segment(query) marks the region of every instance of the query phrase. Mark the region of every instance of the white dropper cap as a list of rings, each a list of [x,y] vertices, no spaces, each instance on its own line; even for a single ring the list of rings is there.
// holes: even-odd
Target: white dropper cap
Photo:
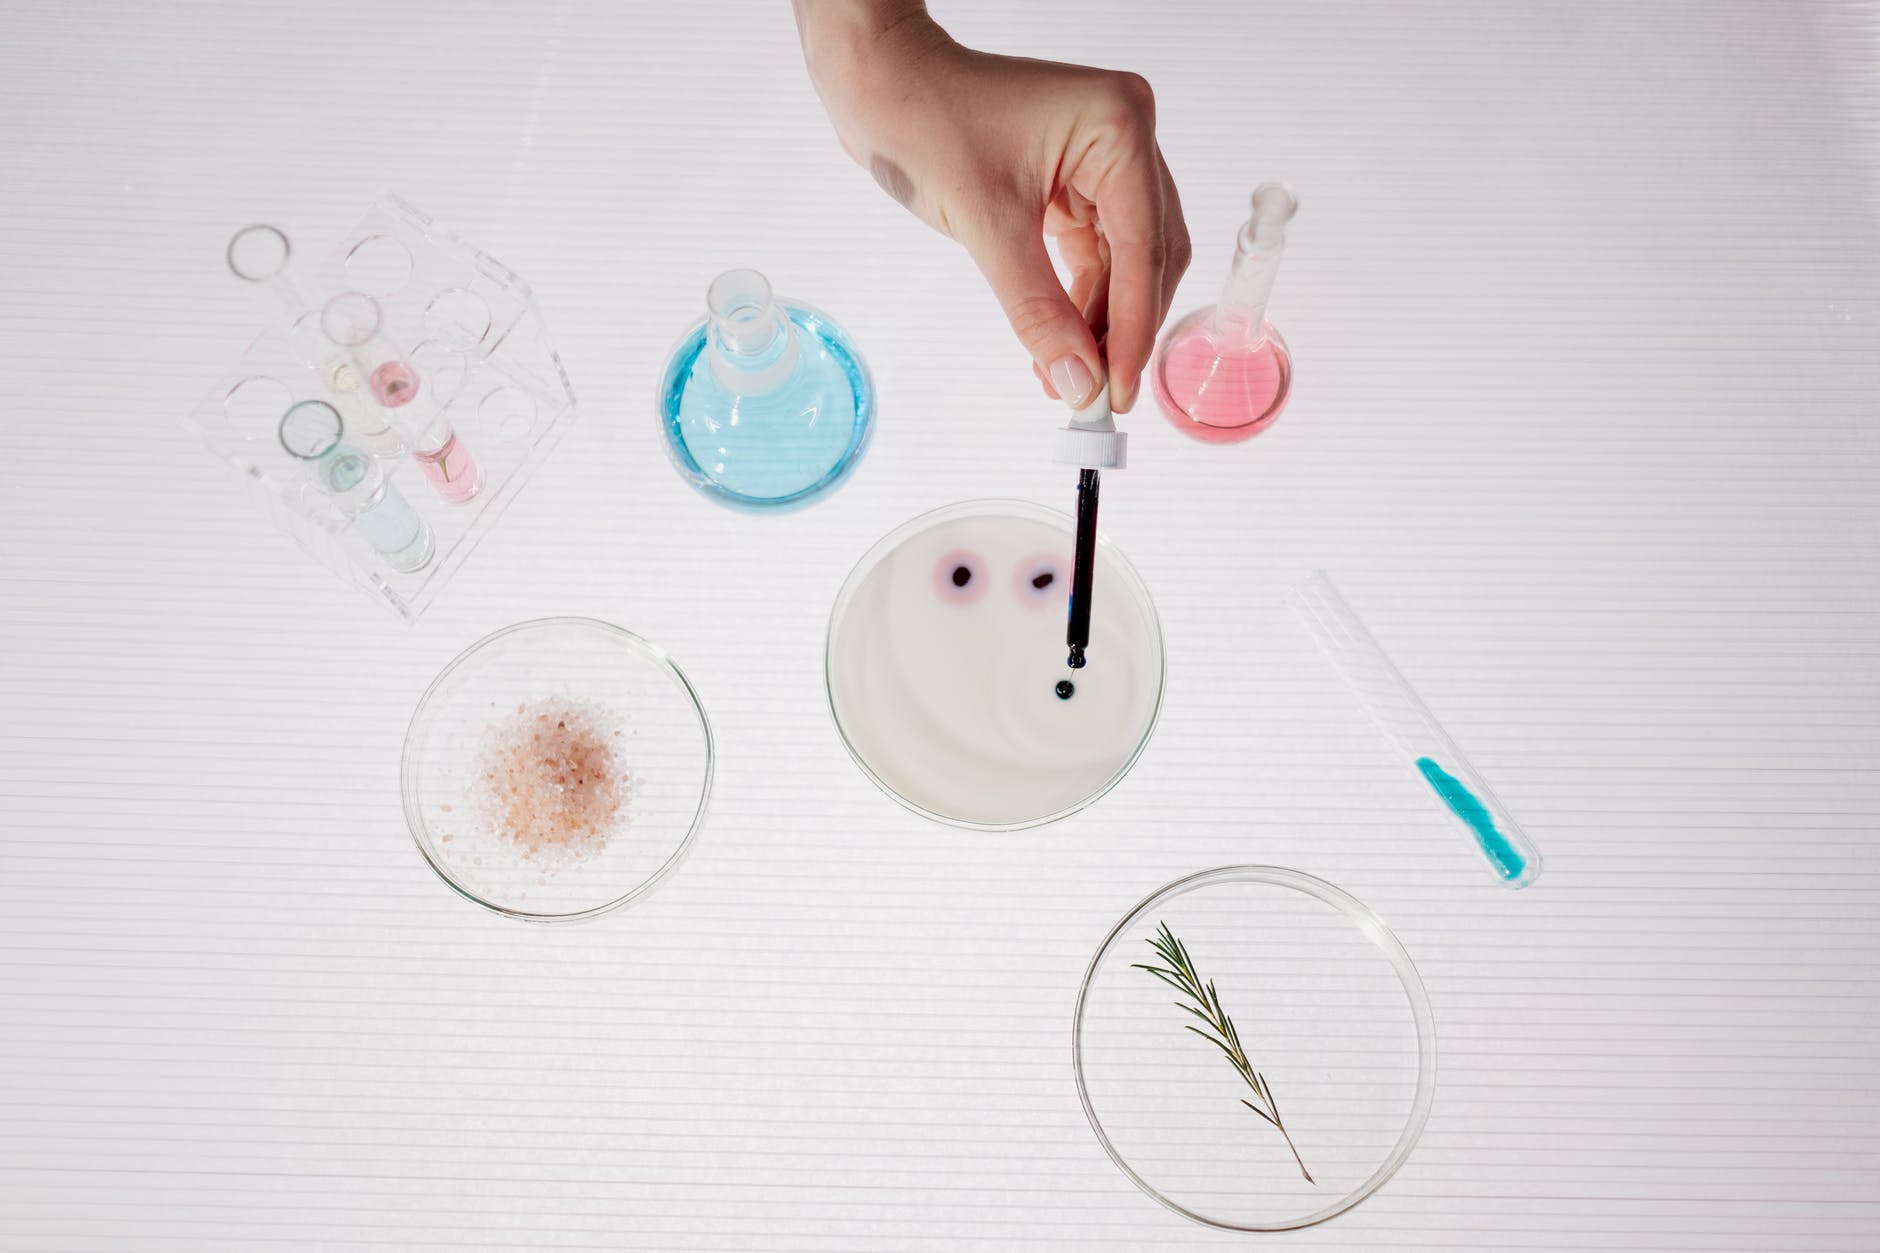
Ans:
[[[1072,411],[1069,424],[1055,432],[1052,459],[1057,463],[1091,469],[1120,469],[1126,466],[1127,434],[1117,430],[1112,414],[1107,381],[1084,407]]]

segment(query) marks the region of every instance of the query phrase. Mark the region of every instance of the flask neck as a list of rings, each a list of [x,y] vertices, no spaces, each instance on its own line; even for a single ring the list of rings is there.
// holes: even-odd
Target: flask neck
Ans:
[[[757,395],[777,389],[794,374],[799,356],[796,330],[782,307],[775,301],[768,281],[758,271],[743,269],[722,273],[708,288],[707,350],[714,379],[728,390],[741,395]]]
[[[1261,243],[1249,223],[1240,234],[1235,257],[1213,317],[1213,329],[1217,338],[1238,344],[1256,345],[1265,338],[1266,313],[1284,248],[1283,239],[1269,243]]]
[[[1266,337],[1266,311],[1285,246],[1285,229],[1299,205],[1297,196],[1287,184],[1270,182],[1257,187],[1250,200],[1251,215],[1238,232],[1236,255],[1212,321],[1216,338],[1235,345],[1258,346]]]

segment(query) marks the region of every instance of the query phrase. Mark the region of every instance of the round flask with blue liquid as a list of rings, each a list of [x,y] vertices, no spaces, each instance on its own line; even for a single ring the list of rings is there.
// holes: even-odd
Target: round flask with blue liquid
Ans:
[[[758,512],[785,510],[813,503],[838,487],[858,465],[872,434],[875,412],[874,388],[865,363],[844,330],[824,314],[806,304],[774,297],[767,279],[755,270],[739,269],[720,274],[707,291],[708,316],[688,330],[668,360],[656,396],[668,452],[681,475],[702,493],[731,507]]]

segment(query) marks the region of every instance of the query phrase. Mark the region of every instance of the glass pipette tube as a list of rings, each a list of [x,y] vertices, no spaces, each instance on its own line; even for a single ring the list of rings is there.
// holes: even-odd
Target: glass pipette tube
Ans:
[[[1530,885],[1542,870],[1539,851],[1363,624],[1326,573],[1320,571],[1288,593],[1287,600],[1372,720],[1450,817],[1462,829],[1500,882],[1513,889]]]
[[[344,424],[339,411],[326,401],[303,401],[287,409],[280,424],[280,441],[290,455],[313,464],[315,476],[357,532],[393,569],[406,574],[422,568],[431,561],[435,551],[434,533],[386,477],[384,469],[374,457],[343,441]]]
[[[254,224],[240,230],[230,239],[225,254],[229,269],[238,279],[267,289],[291,318],[306,310],[306,302],[293,281],[288,267],[292,254],[291,242],[279,228],[266,224]]]

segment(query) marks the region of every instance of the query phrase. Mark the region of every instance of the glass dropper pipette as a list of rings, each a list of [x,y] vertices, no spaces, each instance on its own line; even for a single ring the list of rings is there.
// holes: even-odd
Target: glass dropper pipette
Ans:
[[[1100,469],[1123,469],[1127,460],[1127,435],[1116,430],[1106,378],[1099,386],[1095,395],[1081,408],[1073,411],[1069,423],[1054,435],[1053,461],[1079,468],[1075,522],[1073,567],[1067,623],[1067,667],[1074,671],[1084,668],[1092,620]],[[1057,686],[1059,698],[1068,699],[1074,692],[1074,685],[1067,679]]]

